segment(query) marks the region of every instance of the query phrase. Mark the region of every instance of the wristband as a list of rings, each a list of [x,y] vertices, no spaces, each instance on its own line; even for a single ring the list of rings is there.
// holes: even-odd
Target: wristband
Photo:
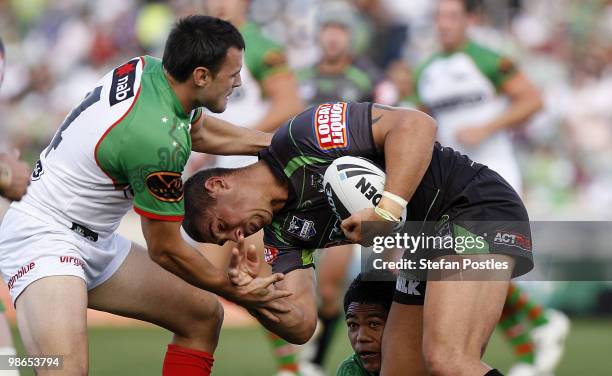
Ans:
[[[383,191],[382,196],[383,196],[391,200],[403,208],[407,207],[408,201],[401,197],[397,195],[387,191]]]
[[[379,216],[387,221],[399,222],[401,220],[400,219],[395,217],[393,214],[386,210],[380,207],[376,206],[374,209],[375,213],[379,215]]]
[[[0,164],[0,190],[3,190],[7,188],[11,185],[12,179],[12,172],[9,166],[4,164]]]

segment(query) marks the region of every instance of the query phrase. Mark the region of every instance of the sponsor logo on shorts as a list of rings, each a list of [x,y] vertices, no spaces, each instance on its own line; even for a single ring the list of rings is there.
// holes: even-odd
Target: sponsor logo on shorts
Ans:
[[[421,293],[417,289],[421,282],[416,280],[408,280],[404,277],[398,276],[396,282],[396,290],[400,292],[405,294],[417,296],[421,296]]]
[[[495,244],[515,247],[527,251],[531,251],[532,244],[530,238],[522,234],[509,232],[498,231],[495,236],[493,242]]]
[[[265,246],[264,251],[264,259],[267,264],[272,265],[275,263],[278,258],[278,256],[279,252],[277,248],[270,246]]]
[[[136,69],[139,59],[134,59],[117,68],[113,71],[112,78],[112,82],[109,95],[109,101],[111,106],[131,98],[135,95],[134,88],[136,73]]]
[[[183,184],[180,172],[179,173],[167,171],[158,171],[160,172],[155,172],[148,175],[145,180],[148,191],[156,198],[161,201],[168,202],[177,202],[183,200]]]
[[[59,256],[60,263],[71,263],[75,266],[80,267],[84,267],[85,264],[84,261],[78,258],[71,256]]]
[[[16,282],[18,280],[30,271],[35,267],[35,262],[31,262],[25,266],[21,266],[17,273],[10,278],[8,282],[8,286],[9,290],[11,290]]]
[[[287,230],[290,234],[294,235],[304,240],[308,240],[309,239],[316,234],[315,225],[313,221],[309,220],[302,219],[295,216],[293,216],[291,221]]]
[[[315,113],[313,122],[317,141],[319,146],[323,150],[340,149],[344,149],[348,146],[347,123],[347,112],[348,104],[343,101],[338,103],[328,103],[320,105],[317,109]]]

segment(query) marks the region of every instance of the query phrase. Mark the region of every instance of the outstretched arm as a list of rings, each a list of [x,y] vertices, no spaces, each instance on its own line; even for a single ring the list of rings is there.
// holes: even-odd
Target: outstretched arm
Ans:
[[[237,126],[223,120],[207,115],[202,115],[198,121],[192,125],[191,133],[192,143],[192,150],[198,152],[220,155],[256,155],[263,148],[267,147],[270,143],[273,134],[262,132],[247,128]]]

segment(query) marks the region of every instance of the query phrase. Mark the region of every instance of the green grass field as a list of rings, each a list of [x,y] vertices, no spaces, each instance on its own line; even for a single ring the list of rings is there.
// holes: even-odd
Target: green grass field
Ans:
[[[107,376],[146,376],[160,374],[165,347],[170,338],[170,334],[160,329],[144,328],[91,328],[90,333],[90,374]],[[612,320],[589,319],[574,320],[566,350],[566,354],[556,376],[612,376]],[[262,331],[256,328],[223,329],[219,346],[215,355],[215,365],[213,375],[234,376],[269,376],[274,374],[275,366],[268,344]],[[488,362],[505,371],[511,365],[513,358],[507,346],[497,332],[489,346],[486,356]],[[328,375],[332,375],[336,366],[351,352],[343,325],[338,331],[327,364]],[[22,375],[33,375],[32,371],[23,371]],[[23,351],[22,345],[18,343],[19,352]]]

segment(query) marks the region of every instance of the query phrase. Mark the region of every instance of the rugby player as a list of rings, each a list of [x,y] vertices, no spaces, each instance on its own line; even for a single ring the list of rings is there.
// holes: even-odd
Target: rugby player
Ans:
[[[418,69],[415,76],[415,93],[420,108],[433,116],[438,123],[438,138],[441,143],[467,154],[475,160],[488,166],[503,176],[516,191],[521,195],[522,184],[519,166],[513,150],[512,136],[509,131],[520,127],[543,107],[540,92],[511,59],[479,43],[468,35],[469,18],[477,9],[474,2],[463,0],[440,0],[437,5],[435,22],[442,50],[428,58]],[[508,373],[510,375],[535,375],[552,373],[561,358],[565,339],[569,330],[569,319],[561,312],[544,308],[530,297],[519,285],[513,284],[509,290],[500,326],[514,349],[518,362]]]
[[[183,227],[190,236],[199,241],[221,243],[232,239],[236,231],[250,235],[265,226],[266,257],[275,272],[282,271],[287,277],[275,286],[293,291],[292,297],[284,301],[291,306],[290,312],[279,314],[280,322],[273,322],[255,312],[255,316],[269,329],[294,343],[304,343],[312,336],[316,323],[316,313],[313,259],[314,249],[361,240],[361,222],[382,220],[376,212],[386,212],[388,219],[400,218],[406,200],[410,221],[438,222],[441,236],[452,236],[461,232],[480,233],[486,240],[486,248],[465,249],[461,256],[449,249],[450,257],[466,257],[507,262],[508,268],[498,273],[496,281],[454,281],[455,275],[443,275],[436,281],[409,281],[406,274],[398,276],[396,293],[383,339],[382,375],[430,374],[441,375],[499,375],[480,360],[481,356],[501,312],[511,276],[522,275],[533,268],[527,212],[517,194],[497,173],[459,153],[435,143],[436,125],[432,118],[421,112],[391,108],[369,103],[351,103],[337,102],[313,107],[296,116],[276,132],[269,147],[260,152],[260,162],[240,169],[214,169],[201,171],[188,180],[185,187],[186,200]],[[332,211],[321,183],[325,170],[334,159],[344,155],[362,156],[385,166],[387,176],[384,194],[375,209],[365,209],[340,222]],[[254,273],[243,261],[230,271],[234,283],[246,283]],[[519,244],[493,241],[493,235],[512,232],[524,240]],[[474,227],[473,221],[485,221],[496,228]],[[252,181],[258,181],[258,185],[245,188]],[[330,133],[333,118],[334,134]]]
[[[232,283],[226,272],[214,268],[209,261],[182,239],[180,225],[184,213],[181,173],[191,151],[219,154],[255,154],[271,140],[266,134],[238,127],[202,114],[202,105],[213,112],[222,112],[233,89],[240,85],[244,41],[236,28],[225,21],[205,16],[190,16],[176,22],[167,40],[162,60],[147,56],[136,57],[107,73],[66,118],[36,164],[27,194],[9,209],[0,227],[0,267],[16,308],[19,330],[28,354],[63,356],[63,371],[38,369],[39,374],[87,375],[88,371],[86,308],[91,308],[151,322],[172,331],[175,335],[167,350],[163,368],[163,375],[210,375],[224,311],[213,292],[276,321],[275,313],[287,311],[276,300],[291,293],[266,289],[274,282],[283,279],[281,274],[254,279],[247,285],[238,286]],[[140,214],[147,250],[114,233],[122,217],[131,207]]]
[[[204,9],[207,14],[230,22],[240,31],[248,47],[244,54],[244,64],[241,74],[242,85],[228,98],[228,108],[224,113],[217,115],[220,119],[264,132],[273,132],[289,118],[301,112],[305,108],[300,96],[296,76],[289,65],[284,46],[268,37],[259,25],[249,20],[249,8],[252,0],[205,0]],[[297,348],[270,332],[266,332],[276,360],[278,369],[277,376],[291,376],[298,375]],[[228,242],[221,246],[206,243],[198,246],[216,267],[227,270],[232,250],[236,243]],[[242,167],[257,161],[257,156],[242,156],[232,155],[214,157],[214,166],[233,168]],[[252,244],[256,246],[259,254],[263,257],[264,248],[263,239],[263,231],[244,240],[247,245]],[[261,270],[260,276],[270,275],[271,269],[266,263]]]
[[[353,280],[345,294],[343,303],[349,340],[354,353],[341,363],[337,371],[337,376],[365,376],[378,375],[381,367],[381,348],[383,332],[392,302],[395,288],[395,283],[389,278],[394,277],[390,272],[381,273],[361,273]]]

